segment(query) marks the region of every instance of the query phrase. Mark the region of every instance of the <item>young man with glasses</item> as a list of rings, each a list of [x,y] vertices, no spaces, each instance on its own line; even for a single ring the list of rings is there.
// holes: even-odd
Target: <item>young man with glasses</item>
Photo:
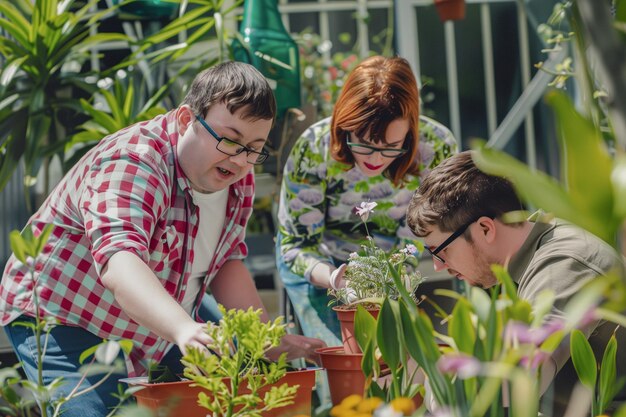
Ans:
[[[492,264],[505,265],[517,287],[519,297],[533,302],[543,290],[552,290],[555,296],[551,317],[562,317],[565,305],[592,279],[615,272],[624,274],[624,260],[614,249],[597,237],[575,226],[557,219],[543,221],[546,216],[538,211],[528,219],[514,223],[504,222],[504,214],[524,210],[510,182],[505,179],[483,173],[473,163],[471,151],[466,151],[451,157],[430,172],[412,198],[407,211],[407,222],[413,232],[424,239],[425,246],[433,258],[435,270],[446,270],[453,276],[475,286],[490,288],[498,283],[490,268]],[[542,375],[546,377],[544,390],[557,371],[554,381],[554,410],[548,410],[546,415],[559,416],[563,414],[569,401],[572,388],[578,379],[569,358],[569,348],[565,345],[543,366]],[[607,343],[617,326],[607,322],[593,322],[585,331],[593,348],[600,359]],[[617,332],[619,349],[618,358],[626,354],[626,333],[620,328]],[[626,375],[625,361],[618,361],[618,374]]]
[[[350,74],[335,105],[332,117],[319,121],[307,129],[296,142],[285,165],[278,212],[279,230],[277,236],[277,263],[280,275],[303,333],[308,336],[323,338],[328,345],[341,345],[339,326],[336,315],[328,306],[327,288],[345,286],[343,278],[344,264],[351,253],[359,250],[367,234],[362,221],[353,209],[362,202],[378,202],[377,207],[368,222],[369,233],[381,249],[388,250],[412,242],[413,238],[405,223],[405,212],[413,190],[419,186],[423,175],[456,150],[456,143],[449,130],[435,121],[419,114],[419,93],[415,77],[407,61],[399,57],[388,58],[375,56],[362,61]]]
[[[29,274],[28,267],[12,256],[7,264],[0,288],[0,307],[2,322],[29,379],[36,380],[38,372],[31,329],[9,325],[14,321],[34,321],[33,292],[39,295],[39,306],[45,315],[59,321],[60,325],[52,330],[43,364],[45,384],[61,376],[65,382],[56,395],[68,394],[80,380],[80,354],[104,339],[131,339],[135,345],[127,361],[128,376],[145,375],[149,363],[160,362],[176,369],[182,352],[190,346],[203,348],[208,341],[203,300],[207,289],[227,308],[264,308],[250,274],[242,262],[248,251],[243,239],[254,196],[253,165],[262,163],[267,157],[264,146],[274,120],[276,107],[272,91],[266,80],[254,67],[243,63],[229,62],[209,68],[197,76],[181,106],[167,113],[129,127],[104,138],[73,167],[26,226],[39,231],[47,224],[53,224],[52,234],[35,266],[35,277]],[[117,401],[110,395],[117,392],[117,377],[112,377],[94,391],[76,398],[64,405],[63,416],[105,416]],[[279,352],[287,352],[289,358],[318,359],[313,350],[324,345],[320,340],[288,335],[269,356],[277,359]],[[83,381],[81,389],[91,385],[102,376],[96,375]]]

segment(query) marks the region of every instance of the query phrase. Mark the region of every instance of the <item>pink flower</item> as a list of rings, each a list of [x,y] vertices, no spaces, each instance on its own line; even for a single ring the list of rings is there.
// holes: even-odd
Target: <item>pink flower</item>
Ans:
[[[576,327],[579,329],[583,329],[596,321],[600,318],[598,314],[597,315],[596,307],[592,307],[584,313],[579,322],[578,322]]]
[[[531,369],[536,370],[545,362],[550,358],[550,354],[544,351],[536,351],[531,357],[527,356],[522,357],[520,361],[520,365],[527,367]]]
[[[356,207],[356,212],[361,218],[363,222],[367,221],[369,217],[369,214],[373,212],[373,209],[377,206],[377,202],[361,202],[360,207]]]
[[[478,375],[481,365],[480,361],[474,357],[461,353],[443,354],[437,362],[437,368],[443,373],[456,374],[461,379],[466,379]]]
[[[564,325],[561,320],[552,320],[538,328],[532,328],[525,323],[514,321],[509,322],[506,327],[504,333],[504,337],[505,341],[512,343],[531,344],[537,346],[541,345],[548,337],[559,330],[563,329]]]
[[[404,249],[400,250],[403,252],[408,255],[416,255],[418,252],[417,248],[415,245],[411,244],[407,244]]]
[[[334,81],[335,80],[337,79],[338,75],[338,70],[336,67],[332,66],[328,68],[328,70],[330,75],[330,79]]]
[[[344,70],[348,71],[351,65],[357,60],[357,56],[355,55],[351,55],[342,61],[341,66]]]

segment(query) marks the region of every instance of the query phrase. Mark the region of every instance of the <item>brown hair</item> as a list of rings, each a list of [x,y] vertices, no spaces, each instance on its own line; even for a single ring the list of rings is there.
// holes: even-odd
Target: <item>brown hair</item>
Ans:
[[[410,128],[403,145],[407,152],[393,161],[383,174],[395,184],[401,185],[406,174],[418,175],[420,166],[415,161],[418,152],[419,130],[419,93],[415,77],[408,62],[403,58],[398,57],[386,58],[379,55],[363,60],[349,75],[334,108],[331,125],[331,153],[336,160],[354,166],[354,157],[347,144],[347,136],[351,131],[360,139],[369,133],[369,140],[375,143],[385,143],[385,135],[388,125],[396,119],[408,119]]]
[[[198,74],[193,81],[189,91],[182,103],[190,106],[195,113],[204,116],[212,105],[219,103],[225,103],[229,112],[234,113],[241,108],[244,109],[243,118],[253,120],[274,120],[276,113],[276,104],[274,95],[269,84],[263,75],[252,65],[240,62],[230,61],[210,67]]]
[[[482,216],[486,216],[496,219],[506,213],[519,210],[523,210],[523,206],[510,182],[503,178],[486,174],[479,170],[472,160],[472,151],[464,151],[448,158],[435,167],[422,182],[414,194],[407,210],[407,224],[416,236],[422,237],[427,235],[427,228],[434,225],[443,232],[452,231]]]

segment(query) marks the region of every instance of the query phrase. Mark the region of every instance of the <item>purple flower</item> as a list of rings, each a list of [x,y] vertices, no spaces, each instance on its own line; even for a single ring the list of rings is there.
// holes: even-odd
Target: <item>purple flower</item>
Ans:
[[[303,189],[298,192],[298,198],[308,205],[314,205],[318,204],[322,202],[324,198],[323,194],[319,190],[313,189]]]
[[[481,365],[480,361],[474,357],[461,353],[443,354],[437,362],[437,367],[441,373],[455,374],[461,379],[466,379],[478,375]]]
[[[406,190],[402,190],[393,198],[393,202],[397,205],[402,206],[407,206],[409,203],[411,199],[413,194],[411,191]]]
[[[579,329],[582,329],[586,327],[596,321],[600,319],[600,318],[597,313],[596,308],[597,307],[592,307],[587,311],[585,312],[578,323],[576,327]]]
[[[550,358],[550,353],[543,351],[535,351],[531,357],[527,356],[522,357],[519,364],[525,367],[528,367],[533,370],[536,370],[544,363]]]
[[[389,209],[387,214],[388,214],[391,219],[398,220],[403,219],[406,215],[407,206],[403,205],[404,206],[395,206]]]
[[[355,167],[347,172],[345,176],[346,180],[350,182],[355,182],[363,180],[367,178],[356,166]]]
[[[324,217],[322,213],[319,210],[315,209],[311,211],[310,211],[299,216],[299,220],[303,225],[310,226],[315,225],[323,221]]]
[[[531,344],[537,346],[544,342],[548,337],[559,330],[563,329],[564,325],[561,320],[552,320],[538,328],[532,328],[528,325],[524,323],[516,321],[512,321],[508,323],[504,331],[504,338],[506,342],[511,343]]]
[[[410,239],[414,240],[417,237],[415,235],[408,226],[404,225],[404,226],[398,228],[396,232],[396,236],[399,238]]]
[[[346,210],[341,207],[337,206],[332,206],[328,208],[327,214],[329,218],[334,219],[341,219],[341,218],[346,216]]]
[[[305,207],[304,203],[299,199],[298,198],[291,200],[289,203],[289,208],[294,211],[298,211]]]
[[[382,183],[371,186],[369,191],[362,196],[367,199],[374,200],[382,199],[388,197],[393,194],[393,190],[390,184],[386,183]]]
[[[412,244],[408,244],[400,251],[408,255],[416,255],[418,252],[417,247],[414,245]]]
[[[362,200],[362,197],[360,193],[357,193],[352,191],[348,191],[348,192],[343,193],[340,198],[340,203],[344,205],[350,206],[354,206],[355,205],[360,201]]]

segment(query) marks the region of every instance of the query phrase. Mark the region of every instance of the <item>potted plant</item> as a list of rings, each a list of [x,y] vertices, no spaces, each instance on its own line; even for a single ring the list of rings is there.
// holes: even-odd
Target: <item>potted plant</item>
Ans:
[[[315,369],[288,370],[285,353],[275,362],[269,362],[264,357],[268,349],[278,346],[286,328],[280,316],[274,322],[261,322],[261,310],[228,310],[220,306],[223,317],[218,324],[207,323],[207,331],[212,340],[205,350],[191,348],[182,360],[185,367],[184,375],[187,379],[170,382],[152,383],[145,381],[130,381],[145,388],[134,393],[138,403],[152,409],[167,408],[170,414],[189,417],[210,415],[226,417],[243,416],[283,417],[310,413],[312,390],[315,384]]]
[[[107,42],[129,42],[125,34],[113,33],[101,33],[94,36],[91,31],[109,14],[110,10],[93,11],[97,1],[79,2],[75,0],[37,0],[32,2],[0,0],[0,11],[5,17],[0,25],[3,29],[1,36],[3,62],[0,72],[3,82],[0,88],[0,138],[4,151],[0,156],[0,190],[6,185],[21,160],[25,164],[26,186],[33,185],[41,164],[46,169],[54,153],[61,152],[67,136],[77,125],[78,96],[89,94],[98,89],[92,79],[98,79],[99,74],[83,65],[89,58],[89,48],[95,48]],[[44,184],[44,193],[48,191],[49,184]]]
[[[350,395],[363,395],[366,384],[366,376],[361,368],[363,354],[355,335],[355,314],[358,307],[368,312],[372,320],[377,317],[383,300],[388,298],[397,299],[400,295],[397,282],[401,284],[404,290],[412,295],[423,280],[419,272],[415,270],[418,262],[415,256],[417,249],[413,244],[390,253],[384,251],[377,247],[372,237],[367,233],[366,241],[361,250],[350,255],[345,271],[346,287],[336,290],[332,289],[328,292],[334,297],[337,305],[332,308],[337,313],[341,328],[342,346],[318,349],[322,364],[327,373],[332,402],[337,404]],[[361,217],[367,232],[367,221],[377,205],[375,202],[362,202],[355,212]],[[398,282],[394,281],[392,271],[398,275]]]
[[[434,0],[434,4],[441,21],[445,22],[449,20],[460,20],[464,19],[465,15],[465,0]]]
[[[361,305],[367,308],[373,316],[377,316],[380,305],[385,298],[398,299],[400,295],[399,289],[393,279],[391,270],[398,271],[401,284],[412,296],[424,278],[416,269],[418,262],[416,257],[417,249],[414,245],[410,244],[399,250],[389,253],[377,247],[374,240],[369,234],[367,227],[367,221],[377,205],[377,202],[362,202],[355,212],[360,216],[365,226],[367,234],[365,244],[361,245],[361,250],[350,255],[347,264],[344,277],[348,284],[345,288],[336,290],[330,289],[329,294],[335,297],[337,305],[332,308],[337,314],[340,322],[343,347],[346,353],[352,354],[361,352],[354,334],[354,317],[357,305]]]

